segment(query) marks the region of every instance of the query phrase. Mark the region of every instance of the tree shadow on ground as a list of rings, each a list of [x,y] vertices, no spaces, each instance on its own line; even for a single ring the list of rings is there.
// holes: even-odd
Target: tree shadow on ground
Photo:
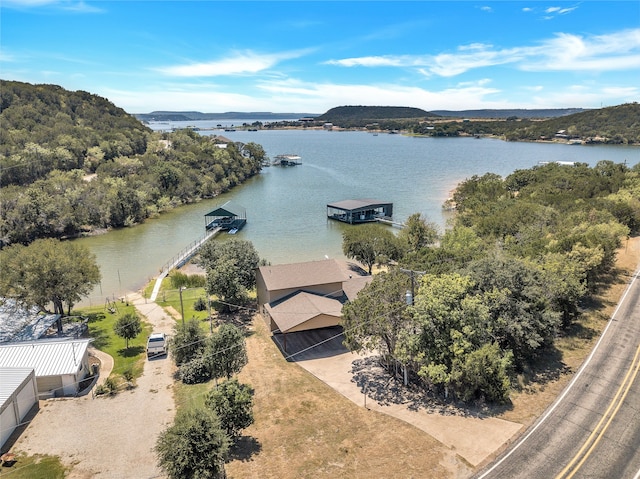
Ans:
[[[141,354],[145,351],[145,347],[143,346],[131,346],[128,348],[123,348],[118,350],[118,354],[122,357],[127,358],[135,357]]]
[[[438,414],[448,416],[477,417],[491,415],[495,413],[487,414],[488,409],[480,404],[467,404],[445,399],[434,391],[425,388],[419,381],[418,377],[411,377],[408,385],[404,386],[401,374],[395,376],[390,373],[381,365],[379,356],[371,356],[353,361],[352,366],[353,380],[367,397],[381,405],[403,404],[410,411],[423,411],[430,414]],[[506,405],[502,408],[510,408],[510,405]]]
[[[409,384],[405,387],[401,370],[395,375],[382,365],[380,356],[371,356],[352,361],[352,380],[368,398],[382,405],[401,404],[413,411],[424,411],[431,414],[452,415],[467,417],[487,417],[499,415],[514,408],[511,401],[503,404],[489,403],[481,399],[466,403],[458,400],[454,397],[444,398],[443,391],[428,388],[415,374],[409,376]],[[550,383],[558,380],[563,376],[572,372],[571,368],[564,363],[562,351],[554,347],[548,347],[542,351],[534,361],[517,374],[513,390],[528,393],[532,393]],[[583,328],[577,333],[585,335],[596,334],[588,328]]]
[[[98,322],[104,320],[106,316],[104,312],[101,312],[97,313],[91,313],[87,315],[82,315],[87,317],[88,323]]]
[[[104,331],[99,329],[89,329],[89,336],[94,340],[90,343],[96,349],[104,351],[109,345],[111,341],[108,334]]]
[[[533,393],[540,387],[552,382],[557,381],[562,376],[572,372],[571,368],[564,363],[562,351],[555,347],[547,347],[528,365],[518,374],[518,381],[517,390],[527,393]]]
[[[255,438],[251,436],[240,436],[231,447],[229,453],[229,460],[238,460],[244,462],[250,461],[252,457],[260,453],[262,449],[261,443]]]
[[[213,318],[214,327],[217,327],[223,324],[232,324],[242,330],[246,338],[254,334],[253,330],[250,328],[252,324],[256,311],[252,308],[250,309],[246,308],[242,308],[235,311],[227,313],[217,312]]]

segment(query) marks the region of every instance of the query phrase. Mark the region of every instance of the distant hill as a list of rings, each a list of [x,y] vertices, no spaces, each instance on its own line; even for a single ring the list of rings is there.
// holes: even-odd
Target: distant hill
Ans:
[[[415,119],[435,116],[433,114],[422,109],[410,107],[376,106],[341,106],[332,108],[320,116],[316,117],[316,121],[330,122],[340,126],[349,126],[354,123],[362,124],[367,122],[371,123],[377,121],[386,120]]]
[[[495,119],[518,118],[554,118],[573,114],[588,111],[581,108],[564,108],[562,109],[490,109],[453,111],[449,110],[433,110],[432,113],[445,117],[466,118],[490,118]]]
[[[527,141],[550,140],[612,144],[640,144],[640,105],[635,102],[621,105],[599,109],[583,110],[577,113],[547,118],[519,118],[515,115],[509,116],[506,120],[498,118],[475,118],[471,115],[465,115],[463,121],[450,117],[449,121],[425,122],[407,126],[412,133],[429,136],[494,135],[510,141]]]
[[[137,113],[133,115],[141,121],[193,121],[206,120],[229,119],[244,119],[251,120],[260,119],[277,121],[279,120],[296,119],[306,117],[316,117],[318,114],[302,113],[245,112],[204,113],[195,111],[155,111],[148,113]]]

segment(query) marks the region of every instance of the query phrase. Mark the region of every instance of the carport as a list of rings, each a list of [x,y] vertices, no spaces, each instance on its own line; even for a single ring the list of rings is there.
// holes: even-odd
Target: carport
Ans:
[[[282,333],[283,337],[283,349],[287,353],[286,338],[287,333],[306,331],[338,326],[340,324],[342,304],[338,299],[303,291],[298,291],[275,302],[265,305],[265,310],[272,331]]]

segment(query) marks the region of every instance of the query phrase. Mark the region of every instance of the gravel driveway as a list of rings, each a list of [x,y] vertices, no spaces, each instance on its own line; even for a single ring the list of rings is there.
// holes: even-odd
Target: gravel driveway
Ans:
[[[43,454],[59,456],[63,464],[71,469],[67,477],[72,479],[83,478],[150,478],[165,477],[156,465],[157,461],[153,449],[159,433],[172,423],[175,412],[172,377],[174,370],[173,362],[167,356],[145,361],[143,374],[137,381],[137,388],[121,392],[113,397],[100,397],[92,398],[91,394],[77,398],[66,398],[41,401],[40,410],[14,446],[14,450],[32,455]],[[174,323],[157,304],[148,302],[139,295],[129,295],[128,298],[153,326],[155,331],[171,333]]]

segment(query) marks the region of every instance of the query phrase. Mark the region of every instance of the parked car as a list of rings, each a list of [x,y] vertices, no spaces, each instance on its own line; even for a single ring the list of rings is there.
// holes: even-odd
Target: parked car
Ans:
[[[168,347],[167,340],[165,333],[152,333],[149,337],[147,343],[147,357],[150,358],[156,356],[163,355],[167,354]]]

